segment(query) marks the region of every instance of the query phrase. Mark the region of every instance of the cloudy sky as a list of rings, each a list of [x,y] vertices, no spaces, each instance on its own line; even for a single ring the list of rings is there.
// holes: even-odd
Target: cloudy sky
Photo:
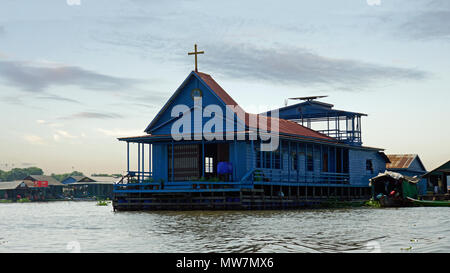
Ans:
[[[248,112],[258,112],[262,105],[270,107],[283,106],[285,99],[292,96],[330,95],[323,101],[334,104],[336,108],[365,113],[369,116],[362,119],[364,145],[385,148],[387,153],[418,153],[429,170],[450,158],[450,128],[448,124],[450,93],[450,0],[401,0],[240,1],[221,1],[191,0],[187,1],[111,0],[2,0],[0,16],[0,170],[13,167],[41,166],[46,173],[80,170],[86,173],[122,173],[126,167],[125,144],[116,140],[118,136],[140,135],[159,109],[193,68],[193,57],[187,55],[195,42],[206,54],[199,57],[199,70],[211,74]]]

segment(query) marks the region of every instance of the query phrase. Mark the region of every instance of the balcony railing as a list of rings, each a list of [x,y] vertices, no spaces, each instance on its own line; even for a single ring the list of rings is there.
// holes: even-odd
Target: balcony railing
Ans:
[[[349,184],[349,174],[345,173],[329,173],[325,172],[319,173],[298,173],[295,171],[288,172],[284,170],[272,169],[261,169],[257,168],[249,172],[243,177],[241,181],[207,181],[203,180],[195,181],[165,181],[162,179],[154,180],[150,172],[130,172],[114,185],[114,191],[118,193],[121,192],[157,192],[165,191],[169,192],[186,191],[223,191],[238,190],[244,188],[253,188],[254,183],[261,184],[269,184],[273,183],[280,184],[300,184],[304,183],[327,184]]]
[[[122,178],[119,182],[114,185],[114,191],[118,193],[121,192],[143,192],[168,191],[172,192],[189,190],[190,191],[212,191],[237,190],[243,188],[251,188],[251,183],[247,182],[242,183],[240,182],[216,181],[206,181],[202,180],[196,181],[165,181],[162,179],[153,179],[151,172],[136,172],[130,171],[127,175]]]
[[[348,143],[355,143],[360,144],[362,143],[361,136],[361,132],[359,131],[337,130],[339,129],[329,129],[325,130],[316,130],[319,132],[327,135],[331,137],[335,138],[340,141]]]
[[[333,184],[349,184],[349,173],[331,173],[327,172],[315,173],[311,172],[301,173],[294,170],[289,172],[285,170],[277,169],[258,169],[253,170],[252,174],[248,176],[248,179],[255,182],[262,182],[297,183],[310,183]]]

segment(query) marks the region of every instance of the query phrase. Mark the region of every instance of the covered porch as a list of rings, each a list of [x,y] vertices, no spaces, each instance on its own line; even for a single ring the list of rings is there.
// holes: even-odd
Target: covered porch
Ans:
[[[238,176],[232,162],[237,162],[237,148],[236,141],[208,141],[204,140],[176,141],[168,136],[149,136],[119,139],[126,142],[127,150],[127,173],[115,186],[115,191],[130,191],[151,192],[156,191],[160,192],[167,191],[173,192],[191,190],[211,190],[216,189],[225,190],[241,188]],[[229,167],[224,169],[224,165]]]
[[[426,178],[428,183],[428,189],[435,195],[446,195],[446,198],[448,198],[449,192],[449,184],[448,179],[450,175],[450,160],[442,165],[427,173],[423,175],[423,178]]]

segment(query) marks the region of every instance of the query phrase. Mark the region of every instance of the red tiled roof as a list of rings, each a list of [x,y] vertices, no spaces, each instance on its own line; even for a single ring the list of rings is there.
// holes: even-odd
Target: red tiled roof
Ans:
[[[228,105],[239,106],[235,100],[216,82],[210,75],[200,72],[195,72],[222,100],[226,105]]]
[[[387,156],[391,162],[386,164],[386,168],[389,169],[405,169],[409,168],[409,167],[416,157],[418,155],[414,154],[388,154]]]
[[[267,124],[267,130],[271,130],[271,125],[273,121],[278,120],[279,124],[279,129],[277,130],[281,133],[311,137],[322,139],[331,140],[335,140],[335,139],[306,127],[303,126],[295,122],[283,119],[271,117],[263,116],[264,115],[246,113],[234,100],[210,75],[200,72],[195,72],[210,88],[214,92],[215,92],[226,105],[231,105],[236,107],[235,111],[238,116],[243,120],[245,120],[245,124],[250,127],[250,117],[259,124],[259,120],[261,120]],[[241,115],[244,114],[245,118]]]

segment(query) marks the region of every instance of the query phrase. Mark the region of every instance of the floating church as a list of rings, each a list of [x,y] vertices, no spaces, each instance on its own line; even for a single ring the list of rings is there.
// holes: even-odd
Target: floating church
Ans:
[[[144,135],[119,138],[127,146],[127,175],[114,185],[113,210],[165,210],[216,209],[220,210],[237,209],[280,209],[308,207],[332,200],[366,200],[371,197],[370,178],[385,170],[389,159],[380,148],[363,146],[361,126],[361,120],[366,114],[335,109],[332,104],[318,101],[321,97],[295,98],[297,103],[267,112],[256,114],[247,113],[237,103],[209,74],[197,71],[197,54],[202,54],[196,50],[190,54],[195,55],[195,70],[190,73],[146,128]],[[130,166],[130,149],[137,151],[137,165]]]

